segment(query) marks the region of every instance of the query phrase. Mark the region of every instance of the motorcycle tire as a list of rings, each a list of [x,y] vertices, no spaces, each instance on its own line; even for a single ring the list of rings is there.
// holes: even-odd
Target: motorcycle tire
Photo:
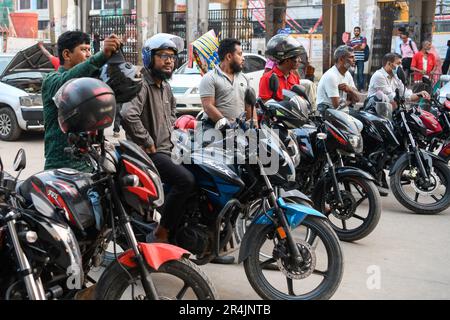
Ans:
[[[335,221],[329,220],[332,227],[341,241],[350,242],[354,242],[364,238],[371,234],[378,224],[381,216],[381,198],[380,193],[374,182],[362,178],[351,176],[340,177],[338,181],[339,185],[352,183],[350,184],[358,185],[365,192],[369,206],[369,209],[366,217],[362,217],[355,212],[348,220],[353,219],[363,221],[363,223],[353,228],[349,228],[346,222],[347,220],[342,220],[342,227],[333,222]],[[324,194],[334,194],[334,189],[330,182],[324,191],[317,194],[316,199],[313,199],[316,209],[329,217],[333,213],[326,213],[327,209]]]
[[[410,198],[402,188],[402,175],[409,165],[408,159],[404,159],[406,160],[401,164],[396,172],[391,177],[390,183],[391,189],[396,199],[406,208],[416,213],[423,214],[438,214],[450,207],[450,168],[443,162],[433,159],[433,168],[434,170],[442,181],[442,185],[446,186],[445,194],[443,195],[442,199],[433,204],[424,204],[418,203],[417,192],[414,200]]]
[[[244,262],[245,271],[249,282],[255,291],[261,298],[269,300],[323,300],[330,299],[334,294],[338,288],[341,282],[343,274],[343,256],[339,241],[335,233],[327,221],[317,217],[309,216],[299,225],[307,228],[315,236],[307,236],[305,241],[312,239],[313,243],[317,237],[321,239],[326,250],[327,258],[327,270],[325,275],[320,275],[324,278],[316,288],[310,292],[303,294],[297,295],[291,290],[286,294],[271,284],[266,276],[269,274],[273,277],[273,271],[263,272],[264,268],[260,259],[260,251],[267,241],[273,241],[274,225],[253,225],[255,236],[252,241],[249,248],[250,254]],[[292,281],[286,276],[289,286],[293,287]],[[315,270],[318,274],[322,271]],[[281,274],[282,278],[286,275]],[[279,284],[278,280],[275,284]]]
[[[214,300],[218,299],[218,295],[214,286],[211,281],[202,270],[188,259],[180,258],[182,259],[169,261],[164,264],[157,271],[149,268],[153,280],[157,274],[167,274],[172,278],[176,278],[182,282],[183,286],[177,295],[169,297],[162,295],[161,291],[170,286],[166,283],[159,286],[155,283],[156,289],[160,295],[160,299],[165,300],[183,299],[181,293],[186,293],[186,289],[190,294],[194,294],[196,299],[201,300]],[[130,286],[130,275],[133,279],[137,279],[141,276],[137,267],[130,268],[122,265],[116,260],[108,266],[97,283],[96,296],[96,300],[121,300],[127,290]],[[169,278],[168,281],[174,281]]]

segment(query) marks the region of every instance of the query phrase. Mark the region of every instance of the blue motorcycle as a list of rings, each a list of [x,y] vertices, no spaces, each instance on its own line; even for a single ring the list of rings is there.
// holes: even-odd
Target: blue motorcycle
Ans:
[[[328,299],[332,297],[341,282],[343,271],[343,257],[338,238],[324,215],[312,208],[307,197],[298,193],[283,195],[282,187],[295,180],[295,166],[285,147],[276,134],[267,125],[259,129],[248,129],[245,139],[234,138],[235,151],[229,152],[223,148],[224,141],[219,141],[206,146],[186,147],[185,141],[192,141],[193,133],[179,131],[178,143],[174,143],[179,155],[189,149],[190,164],[184,164],[195,176],[198,188],[187,202],[188,206],[179,224],[171,230],[171,243],[186,249],[196,256],[195,262],[200,265],[211,262],[214,258],[227,255],[240,249],[239,256],[239,263],[243,262],[248,280],[256,292],[264,299],[300,300],[307,299]],[[242,213],[254,209],[255,204],[259,205],[251,225],[247,227],[244,237],[240,238],[237,231],[237,221]],[[145,234],[145,223],[134,222],[134,230],[140,229]],[[277,272],[265,271],[268,265],[277,266]],[[262,151],[270,158],[270,163],[260,157]],[[252,152],[252,141],[256,141],[258,152]],[[274,162],[279,163],[279,168],[270,174]],[[238,127],[244,128],[245,121],[238,122]]]

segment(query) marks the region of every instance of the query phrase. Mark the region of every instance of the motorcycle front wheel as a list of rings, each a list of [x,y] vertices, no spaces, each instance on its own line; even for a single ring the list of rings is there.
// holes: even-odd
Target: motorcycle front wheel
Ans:
[[[215,300],[219,297],[211,281],[202,270],[188,259],[182,258],[183,259],[169,261],[162,265],[157,271],[149,268],[150,273],[158,294],[160,300]],[[145,300],[146,296],[140,280],[140,273],[137,267],[130,268],[122,265],[116,260],[111,263],[104,272],[97,284],[96,295],[96,300]]]
[[[278,239],[274,225],[253,225],[255,237],[253,237],[250,246],[250,254],[244,262],[245,271],[250,284],[261,298],[269,300],[311,300],[330,299],[335,293],[341,282],[343,274],[343,256],[337,236],[326,220],[317,217],[309,216],[296,229],[291,231],[302,255],[303,260],[302,264],[294,264],[289,257],[287,243]],[[277,270],[266,270],[265,265],[279,265]],[[260,259],[264,256],[268,257],[264,260]]]
[[[391,176],[390,185],[393,193],[395,197],[403,206],[412,211],[421,214],[437,214],[447,209],[450,205],[450,168],[444,162],[433,159],[433,169],[430,177],[431,185],[424,185],[420,180],[420,174],[418,168],[410,164],[407,158],[400,165],[397,171]]]
[[[338,183],[339,185],[339,191],[343,201],[343,205],[339,204],[336,198],[334,188],[332,183],[328,183],[316,196],[313,200],[315,204],[316,209],[327,215],[333,228],[341,241],[352,242],[360,240],[368,236],[375,229],[379,222],[381,215],[381,200],[379,192],[376,186],[373,182],[363,178],[349,176],[339,177]]]

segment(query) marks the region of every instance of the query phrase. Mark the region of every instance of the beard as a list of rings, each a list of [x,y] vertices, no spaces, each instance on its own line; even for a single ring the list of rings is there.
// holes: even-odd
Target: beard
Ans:
[[[233,73],[238,73],[242,71],[243,69],[243,67],[239,64],[237,62],[233,61],[230,66],[231,70],[232,68]]]
[[[171,79],[173,74],[173,71],[169,72],[165,72],[160,69],[151,68],[151,74],[156,78],[161,79],[159,80],[164,80],[166,81]]]

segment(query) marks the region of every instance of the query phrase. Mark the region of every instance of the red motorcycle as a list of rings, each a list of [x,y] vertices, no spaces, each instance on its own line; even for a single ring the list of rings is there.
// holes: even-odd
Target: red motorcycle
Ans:
[[[432,152],[439,150],[439,156],[446,161],[450,161],[450,100],[446,100],[444,104],[440,103],[437,98],[433,96],[431,100],[431,104],[430,111],[426,111],[422,109],[418,109],[418,115],[423,124],[423,130],[421,131],[413,132],[420,146]]]
[[[93,268],[101,266],[103,256],[109,244],[113,243],[115,261],[109,264],[97,281],[88,276],[78,285],[86,290],[73,290],[67,283],[65,274],[67,270],[55,270],[50,281],[53,287],[59,285],[59,298],[81,298],[107,300],[131,299],[135,300],[180,299],[186,298],[204,300],[215,299],[217,294],[211,282],[203,272],[188,259],[190,253],[183,249],[169,244],[150,244],[138,241],[130,222],[131,207],[144,217],[153,214],[155,208],[161,206],[164,201],[162,184],[157,171],[151,160],[143,150],[134,143],[123,141],[116,147],[106,141],[102,130],[112,125],[115,113],[115,98],[110,88],[100,81],[87,78],[82,78],[69,83],[54,100],[59,108],[59,121],[61,129],[68,134],[70,146],[64,151],[77,159],[84,159],[90,162],[93,169],[93,173],[84,173],[69,169],[50,170],[34,175],[17,186],[18,192],[24,199],[25,204],[33,208],[33,202],[29,198],[31,189],[49,199],[58,210],[59,214],[52,218],[68,224],[75,234],[80,250],[82,258],[81,274],[87,275]],[[70,94],[74,94],[87,100],[72,104]],[[117,254],[116,244],[123,244],[128,250],[121,254]],[[96,284],[87,288],[89,282]],[[86,92],[77,92],[81,88]],[[89,101],[96,102],[89,106]]]

